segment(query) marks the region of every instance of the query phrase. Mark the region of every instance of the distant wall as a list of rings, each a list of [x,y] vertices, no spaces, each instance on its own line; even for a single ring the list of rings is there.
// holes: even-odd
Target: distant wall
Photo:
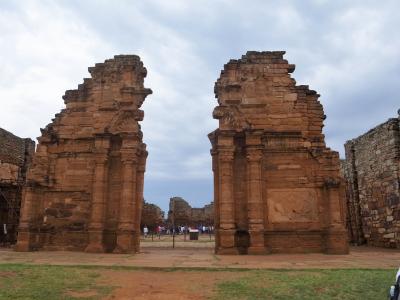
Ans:
[[[16,240],[17,230],[19,219],[19,213],[21,204],[22,188],[25,182],[26,172],[34,152],[35,144],[31,139],[20,138],[5,130],[0,128],[0,244],[13,244]],[[7,234],[4,230],[4,224],[6,224],[6,228]]]
[[[174,197],[170,199],[168,218],[167,222],[172,224],[172,211],[175,211],[175,224],[181,226],[194,226],[203,225],[207,226],[210,225],[214,225],[214,206],[213,202],[207,205],[202,208],[192,208],[187,201],[180,197]]]
[[[373,246],[400,248],[400,193],[399,189],[400,179],[400,149],[399,118],[393,118],[358,137],[345,143],[346,160],[342,164],[342,171],[347,183],[348,230],[351,242],[358,244],[366,243]]]

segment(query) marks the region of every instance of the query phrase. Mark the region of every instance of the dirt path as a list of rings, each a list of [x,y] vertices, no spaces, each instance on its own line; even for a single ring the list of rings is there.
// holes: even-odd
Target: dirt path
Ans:
[[[112,300],[116,299],[121,300],[170,300],[189,299],[196,300],[207,299],[212,295],[215,284],[220,280],[227,280],[244,275],[231,272],[219,272],[215,273],[209,272],[182,272],[178,271],[174,272],[146,271],[119,271],[109,270],[103,271],[99,283],[103,283],[109,285],[117,287],[105,300]]]
[[[112,266],[152,267],[159,268],[178,267],[194,268],[198,267],[205,268],[239,268],[262,269],[289,269],[326,268],[330,269],[341,268],[398,268],[400,264],[400,251],[396,250],[367,247],[352,247],[349,255],[328,255],[316,253],[312,254],[275,254],[262,256],[246,255],[236,256],[224,255],[214,255],[212,249],[179,249],[143,248],[141,253],[135,254],[95,254],[76,252],[15,252],[9,249],[0,251],[0,263],[21,263],[67,265],[89,265]]]

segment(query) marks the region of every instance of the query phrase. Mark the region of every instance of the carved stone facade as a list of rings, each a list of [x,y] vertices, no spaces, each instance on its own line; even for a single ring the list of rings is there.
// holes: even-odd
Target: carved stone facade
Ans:
[[[400,116],[399,116],[377,126],[361,136],[346,142],[345,146],[346,156],[342,170],[347,183],[347,198],[349,235],[351,243],[360,244],[367,243],[367,245],[391,248],[400,248],[400,131]]]
[[[32,165],[27,176],[27,185],[24,190],[18,239],[16,251],[28,251],[34,249],[59,250],[74,250],[92,252],[114,252],[119,253],[134,252],[139,250],[141,208],[143,196],[143,183],[147,153],[146,146],[142,141],[142,134],[139,123],[145,114],[139,109],[146,97],[152,91],[143,87],[146,70],[137,55],[120,55],[89,68],[91,78],[85,78],[76,90],[68,90],[63,97],[66,106],[42,132]]]
[[[10,245],[16,242],[22,194],[22,189],[25,183],[27,169],[31,161],[35,146],[35,142],[28,138],[20,138],[5,130],[0,128],[0,244]]]
[[[347,233],[345,227],[344,189],[339,172],[339,154],[326,147],[322,130],[325,117],[322,106],[318,100],[319,95],[307,86],[296,86],[295,80],[289,75],[296,67],[283,59],[284,52],[249,52],[238,60],[232,60],[226,65],[215,85],[215,92],[219,105],[215,109],[213,115],[219,122],[219,128],[209,135],[212,146],[211,154],[213,159],[216,236],[216,253],[225,254],[262,254],[274,252],[320,252],[340,254],[348,253]]]

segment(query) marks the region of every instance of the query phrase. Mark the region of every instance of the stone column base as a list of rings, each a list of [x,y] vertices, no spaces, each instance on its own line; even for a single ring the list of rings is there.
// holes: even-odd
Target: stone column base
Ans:
[[[129,253],[135,252],[134,245],[134,231],[130,231],[124,230],[126,231],[121,231],[117,232],[117,244],[113,252],[114,253],[118,254]]]
[[[32,251],[31,246],[31,233],[28,231],[19,231],[18,234],[17,244],[15,245],[14,250],[18,252],[27,252]]]
[[[264,230],[249,230],[250,240],[250,245],[247,250],[247,254],[254,255],[260,255],[267,254],[268,252],[267,248],[265,246]]]
[[[349,252],[349,248],[347,232],[343,229],[344,230],[327,230],[325,234],[325,253],[328,254],[348,254]]]
[[[140,253],[140,231],[136,231],[134,235],[134,243],[133,248],[134,248],[133,250],[138,253],[139,251]]]
[[[104,253],[105,251],[105,249],[102,241],[103,239],[103,231],[101,230],[96,230],[90,231],[90,229],[88,234],[89,236],[89,243],[85,249],[84,251],[90,253]]]
[[[235,241],[235,236],[236,230],[230,229],[229,230],[219,229],[217,235],[218,233],[218,240],[219,242],[215,249],[216,254],[228,255],[233,254],[231,255],[235,255],[239,254],[239,252],[236,246]]]

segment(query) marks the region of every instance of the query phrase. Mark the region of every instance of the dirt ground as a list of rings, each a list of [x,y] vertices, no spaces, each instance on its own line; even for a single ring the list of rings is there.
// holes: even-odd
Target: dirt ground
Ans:
[[[213,294],[214,285],[220,280],[227,280],[244,276],[240,273],[228,272],[207,273],[194,271],[188,272],[183,272],[177,271],[173,272],[149,271],[117,271],[111,270],[102,272],[102,277],[99,281],[100,283],[104,282],[117,288],[110,295],[104,299],[108,300],[112,300],[116,299],[121,300],[151,300],[172,299],[176,300],[181,299],[190,299],[194,300],[207,299]]]
[[[396,250],[367,247],[352,247],[349,255],[328,255],[316,253],[310,254],[274,254],[262,256],[246,255],[239,256],[225,255],[215,255],[212,248],[167,248],[151,247],[146,245],[139,254],[93,254],[77,252],[15,252],[10,249],[0,249],[0,264],[13,263],[22,263],[52,265],[81,265],[133,267],[133,269],[101,269],[98,284],[116,287],[105,300],[144,299],[156,300],[165,299],[208,299],[213,295],[216,284],[219,280],[235,279],[246,276],[246,272],[229,271],[229,269],[339,269],[347,268],[386,269],[396,270],[400,264],[400,251]],[[71,296],[80,298],[91,297],[97,298],[96,292],[89,291],[80,293],[74,292]],[[218,268],[219,272],[208,272],[202,268]],[[174,268],[171,272],[167,268]]]
[[[212,248],[162,248],[142,247],[141,252],[136,254],[96,254],[77,252],[46,252],[42,251],[34,252],[15,252],[11,249],[0,249],[0,263],[25,263],[59,265],[87,265],[140,267],[149,268],[168,268],[173,267],[194,268],[198,267],[205,268],[238,268],[261,269],[296,269],[319,268],[325,269],[340,268],[398,268],[400,264],[400,251],[396,250],[368,247],[352,247],[349,255],[327,255],[318,253],[302,254],[274,254],[261,256],[249,255],[236,256],[232,255],[215,255]]]
[[[189,239],[189,235],[180,234],[175,236],[174,244],[175,248],[214,248],[215,244],[215,240],[214,235],[204,234],[200,234],[197,240],[192,241]],[[141,240],[141,249],[150,248],[172,248],[173,242],[173,237],[170,235],[163,235],[159,236],[155,235],[148,235],[146,238],[142,237]]]

